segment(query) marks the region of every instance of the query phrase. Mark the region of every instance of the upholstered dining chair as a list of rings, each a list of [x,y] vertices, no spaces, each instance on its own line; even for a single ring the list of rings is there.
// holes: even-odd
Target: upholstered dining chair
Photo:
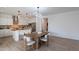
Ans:
[[[29,49],[27,48],[31,49],[30,48],[34,49],[33,46],[35,43],[36,42],[32,40],[31,37],[28,37],[24,35],[25,46],[25,50],[26,48]]]
[[[44,42],[45,42],[48,48],[49,38],[49,34],[45,35],[43,35],[45,36],[40,39],[41,41],[41,45],[43,41]]]

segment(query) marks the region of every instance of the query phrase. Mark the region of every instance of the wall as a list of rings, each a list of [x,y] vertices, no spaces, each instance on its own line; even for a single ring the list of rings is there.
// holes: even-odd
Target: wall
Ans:
[[[13,20],[11,15],[0,14],[0,25],[9,25],[13,24]],[[19,24],[21,24],[25,25],[32,22],[35,22],[35,19],[34,18],[30,19],[21,17],[19,19]]]
[[[12,16],[8,15],[0,14],[0,25],[11,25],[13,21],[12,18]]]
[[[21,24],[25,25],[29,23],[35,22],[36,21],[35,18],[30,19],[21,17],[19,17],[19,24]]]
[[[52,33],[50,34],[57,36],[67,38],[78,40],[79,40],[79,11],[71,11],[73,12],[68,12],[59,14],[51,15],[48,16],[48,31]]]

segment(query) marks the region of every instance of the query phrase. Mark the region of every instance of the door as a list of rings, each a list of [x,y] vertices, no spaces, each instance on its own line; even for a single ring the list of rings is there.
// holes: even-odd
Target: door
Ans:
[[[42,31],[45,32],[43,31],[48,31],[48,18],[43,18],[42,25]]]

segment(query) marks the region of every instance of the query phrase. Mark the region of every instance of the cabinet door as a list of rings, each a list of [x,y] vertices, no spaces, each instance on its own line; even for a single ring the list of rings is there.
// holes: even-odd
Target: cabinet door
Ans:
[[[13,24],[18,24],[18,16],[14,16],[12,17],[13,19]]]
[[[43,18],[42,25],[42,31],[48,31],[48,18]]]

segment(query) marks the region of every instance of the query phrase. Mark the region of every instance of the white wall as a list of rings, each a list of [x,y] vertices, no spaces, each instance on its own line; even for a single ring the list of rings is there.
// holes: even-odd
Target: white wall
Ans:
[[[35,18],[30,19],[21,17],[19,17],[19,24],[25,25],[29,23],[36,22]]]
[[[0,25],[9,25],[13,24],[13,20],[11,15],[0,14]],[[20,17],[19,20],[19,24],[26,25],[28,23],[35,22],[35,19],[33,17],[32,19],[24,18]]]
[[[48,23],[49,21],[48,25],[49,29],[48,27],[49,32],[50,32],[54,35],[66,38],[69,38],[79,40],[79,11],[74,11],[72,12],[68,12],[54,15],[49,15],[48,18]]]
[[[0,14],[0,25],[11,25],[13,22],[12,17],[13,16],[9,15]]]

